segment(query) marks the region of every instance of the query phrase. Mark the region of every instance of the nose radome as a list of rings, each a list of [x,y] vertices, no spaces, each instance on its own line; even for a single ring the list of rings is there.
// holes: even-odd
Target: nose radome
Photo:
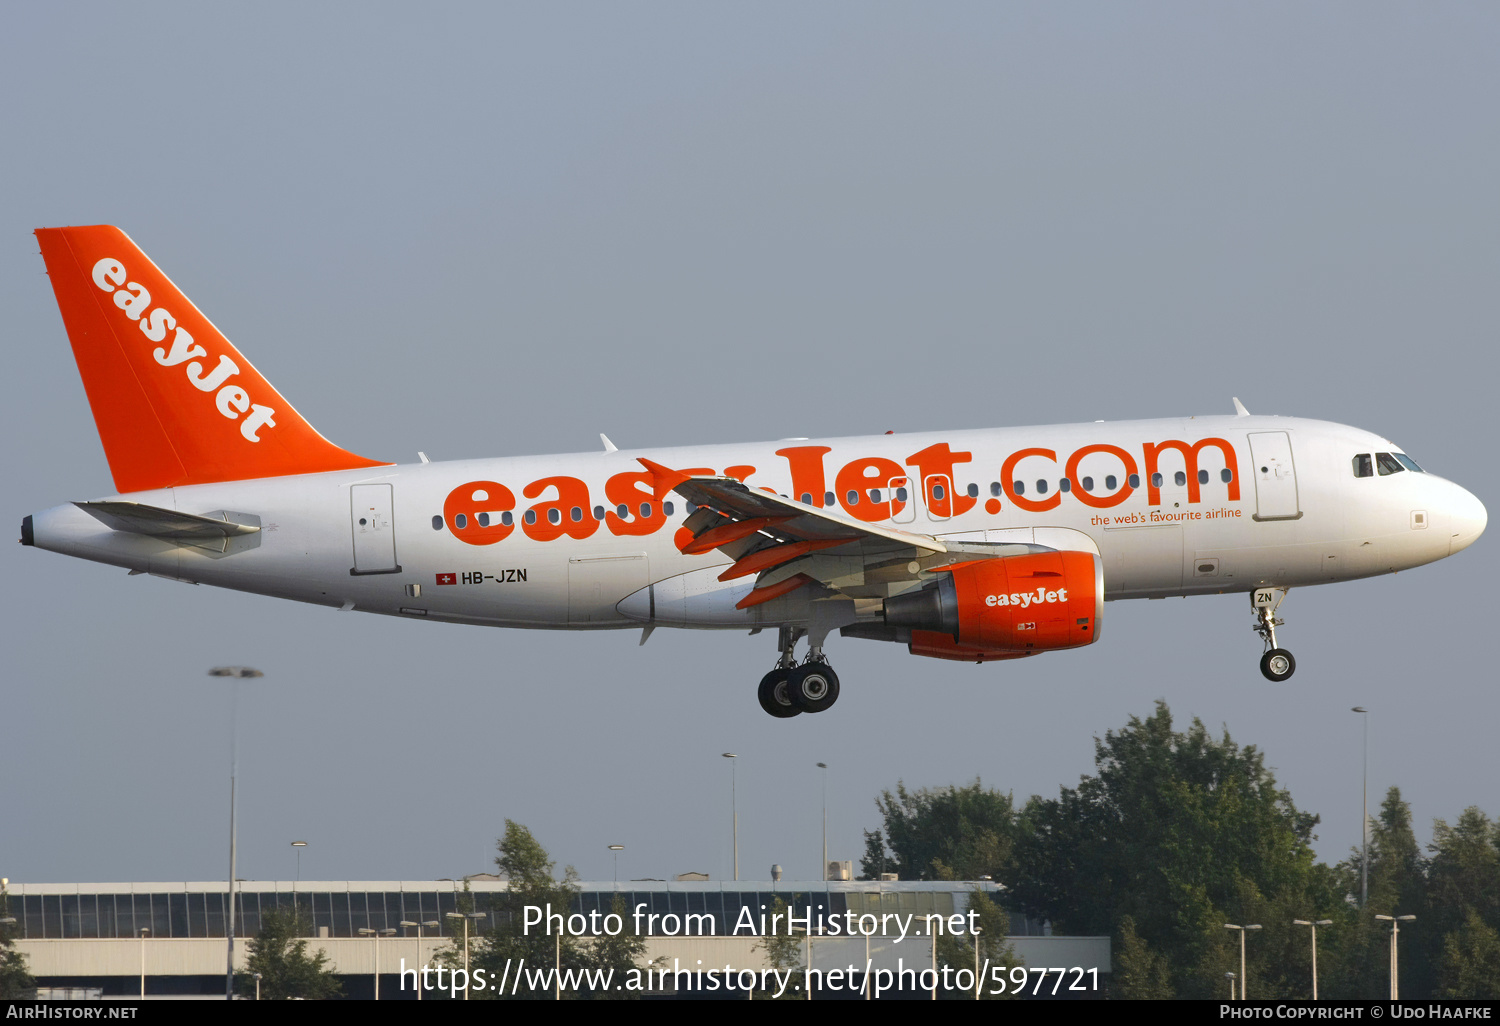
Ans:
[[[1450,555],[1470,546],[1483,532],[1487,524],[1487,511],[1482,502],[1468,490],[1458,489],[1458,496],[1453,500],[1450,512]]]

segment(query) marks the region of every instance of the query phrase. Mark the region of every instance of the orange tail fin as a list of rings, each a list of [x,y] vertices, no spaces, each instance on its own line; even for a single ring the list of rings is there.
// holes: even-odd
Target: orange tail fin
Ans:
[[[301,416],[118,227],[100,226],[39,229],[36,233],[116,486],[123,493],[181,485],[322,472],[388,465],[355,455],[327,441]]]

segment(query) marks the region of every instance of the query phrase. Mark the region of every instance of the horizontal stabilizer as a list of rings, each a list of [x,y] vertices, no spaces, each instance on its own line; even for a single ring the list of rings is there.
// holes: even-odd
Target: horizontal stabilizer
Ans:
[[[74,504],[113,530],[143,535],[177,543],[227,553],[230,541],[258,534],[261,529],[258,516],[220,511],[207,515],[195,515],[129,501],[74,502]]]

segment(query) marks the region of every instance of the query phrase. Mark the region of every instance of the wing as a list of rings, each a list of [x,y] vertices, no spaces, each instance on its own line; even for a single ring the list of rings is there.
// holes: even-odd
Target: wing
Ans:
[[[752,489],[734,478],[690,476],[641,459],[654,476],[658,498],[673,490],[697,508],[690,513],[676,539],[679,549],[689,555],[718,550],[735,561],[718,578],[724,581],[757,574],[756,586],[737,606],[745,609],[809,585],[853,599],[880,600],[921,585],[935,568],[981,556],[1009,555],[1044,550],[1046,546],[953,541],[866,523],[763,490]]]

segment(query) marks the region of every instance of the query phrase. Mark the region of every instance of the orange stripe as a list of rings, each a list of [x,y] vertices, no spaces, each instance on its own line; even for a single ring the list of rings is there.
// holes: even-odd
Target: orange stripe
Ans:
[[[736,609],[747,609],[774,599],[797,589],[812,581],[807,575],[798,574],[786,580],[767,587],[754,589],[736,604]]]
[[[762,517],[722,524],[709,529],[696,537],[686,545],[680,547],[680,551],[687,555],[699,554],[710,551],[720,546],[741,539],[762,529],[793,518],[789,517]]]
[[[719,581],[728,581],[780,565],[809,552],[841,545],[858,539],[851,537],[803,541],[783,544],[759,550],[740,559],[718,577]]]

